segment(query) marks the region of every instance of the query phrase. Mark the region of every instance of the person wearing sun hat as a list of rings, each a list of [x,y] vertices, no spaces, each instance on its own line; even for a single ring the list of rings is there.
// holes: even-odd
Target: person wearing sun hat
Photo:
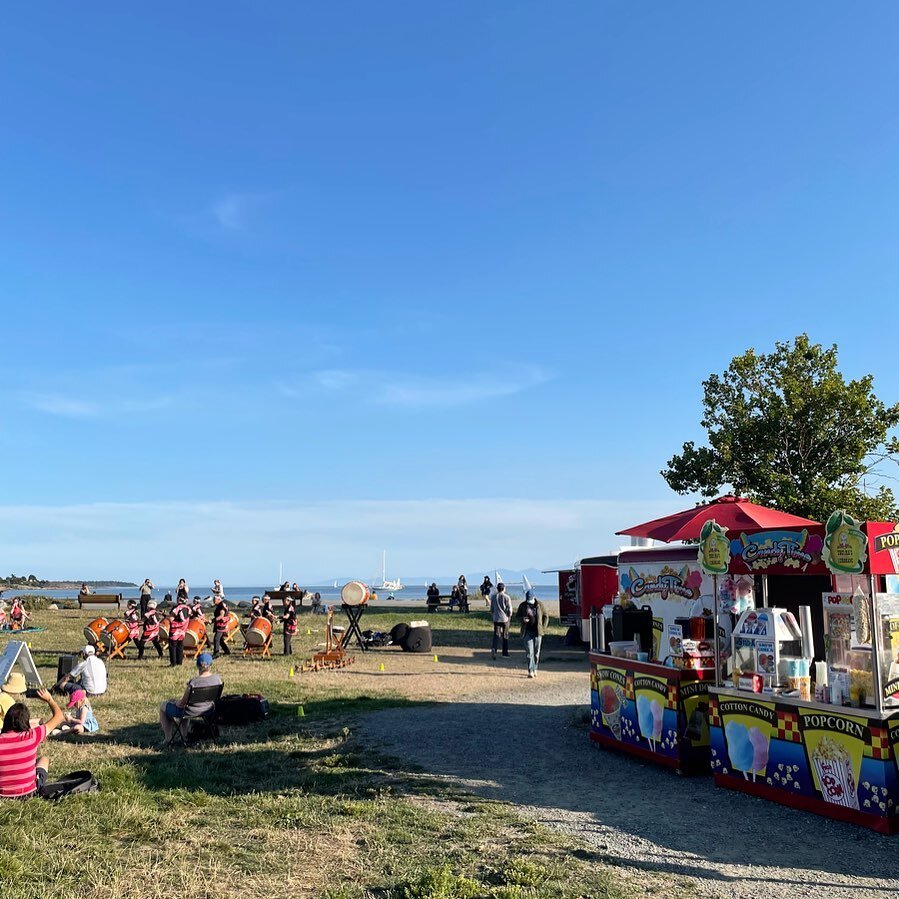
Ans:
[[[27,688],[25,677],[21,672],[11,672],[7,678],[6,682],[0,688],[0,725],[6,713],[16,702],[24,702],[23,698]]]
[[[211,710],[213,703],[209,702],[188,704],[188,700],[191,689],[210,686],[216,686],[223,683],[220,676],[212,672],[213,656],[207,652],[202,652],[195,657],[198,673],[187,682],[186,688],[180,700],[170,699],[161,704],[159,718],[166,744],[170,741],[173,731],[173,722],[179,718],[200,716],[205,714]]]

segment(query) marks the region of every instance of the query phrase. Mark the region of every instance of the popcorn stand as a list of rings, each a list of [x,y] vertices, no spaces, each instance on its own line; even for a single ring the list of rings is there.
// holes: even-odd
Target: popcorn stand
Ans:
[[[721,685],[709,688],[710,765],[716,784],[888,833],[899,829],[899,593],[886,592],[899,586],[899,526],[878,522],[858,522],[838,511],[823,525],[795,531],[769,531],[735,537],[712,522],[703,531],[699,549],[699,568],[714,579],[762,571],[762,607],[739,611],[719,602],[715,619],[730,625],[730,647],[721,660]],[[786,609],[765,601],[769,574],[789,574],[799,593],[803,577],[828,575],[831,588],[818,595],[814,627],[811,604]]]

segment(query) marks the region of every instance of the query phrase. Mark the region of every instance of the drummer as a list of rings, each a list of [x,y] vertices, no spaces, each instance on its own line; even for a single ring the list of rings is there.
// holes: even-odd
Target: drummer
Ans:
[[[157,606],[155,602],[151,601],[147,604],[147,611],[143,618],[143,629],[140,641],[138,643],[138,660],[142,660],[145,647],[148,642],[152,643],[158,654],[159,659],[163,657],[163,650],[159,639],[160,621],[157,611]]]
[[[284,627],[283,635],[284,647],[283,655],[287,656],[292,655],[292,637],[297,633],[297,616],[295,604],[292,599],[286,599],[284,606],[284,614],[279,617],[283,623]]]
[[[257,596],[253,596],[251,600],[251,606],[246,615],[251,620],[261,614],[260,608],[260,598]]]
[[[275,615],[272,604],[271,598],[267,593],[262,596],[262,604],[258,614],[260,614],[274,624],[275,619]]]
[[[213,658],[217,657],[223,652],[226,656],[231,654],[226,638],[230,614],[228,607],[223,597],[221,597],[215,607],[213,617],[214,634],[213,643]]]
[[[129,633],[129,637],[134,643],[136,647],[140,650],[141,623],[138,605],[134,600],[129,600],[124,618],[124,622],[128,628]]]
[[[205,624],[206,620],[206,617],[202,607],[200,596],[195,596],[189,612],[189,616],[190,620],[202,620]]]
[[[170,614],[169,639],[169,651],[170,667],[182,666],[183,662],[183,644],[190,613],[190,609],[179,592],[175,605]]]

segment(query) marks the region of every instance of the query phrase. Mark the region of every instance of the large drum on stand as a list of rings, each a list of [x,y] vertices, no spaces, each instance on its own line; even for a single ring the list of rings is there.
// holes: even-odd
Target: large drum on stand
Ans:
[[[184,649],[193,649],[203,645],[207,635],[205,622],[201,618],[190,619],[184,638]]]
[[[169,638],[170,619],[167,616],[160,621],[159,630],[159,635],[158,635],[161,645],[167,645]]]
[[[101,639],[103,631],[110,622],[103,617],[99,617],[90,622],[83,630],[84,637],[89,645],[103,647]]]
[[[263,616],[257,616],[250,621],[245,634],[246,643],[251,646],[263,646],[268,642],[271,637],[272,631],[272,622],[267,618]]]
[[[225,633],[226,639],[230,639],[240,628],[240,617],[234,612],[230,612]]]
[[[103,644],[109,652],[111,652],[125,645],[130,638],[130,632],[128,626],[122,621],[117,619],[108,623],[104,629],[100,638]]]
[[[371,597],[371,592],[368,586],[359,581],[350,581],[341,589],[341,599],[343,604],[349,606],[358,606],[367,604]]]

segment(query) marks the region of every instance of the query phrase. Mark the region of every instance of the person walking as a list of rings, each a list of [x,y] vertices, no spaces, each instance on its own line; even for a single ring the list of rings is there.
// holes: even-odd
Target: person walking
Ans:
[[[140,614],[142,619],[146,615],[148,605],[152,597],[152,592],[155,587],[148,577],[146,578],[141,586],[139,590],[140,594]]]
[[[483,581],[479,588],[481,594],[484,599],[487,606],[490,606],[491,600],[491,594],[493,590],[493,585],[489,576],[485,576]]]
[[[518,606],[517,615],[521,622],[521,632],[527,655],[528,673],[528,678],[535,678],[538,670],[541,646],[543,637],[549,624],[549,616],[545,606],[532,591],[528,591],[525,600]]]
[[[493,623],[492,659],[496,660],[499,641],[502,640],[502,656],[509,657],[509,641],[511,613],[511,601],[505,590],[504,583],[498,583],[496,592],[490,601],[491,612]]]

